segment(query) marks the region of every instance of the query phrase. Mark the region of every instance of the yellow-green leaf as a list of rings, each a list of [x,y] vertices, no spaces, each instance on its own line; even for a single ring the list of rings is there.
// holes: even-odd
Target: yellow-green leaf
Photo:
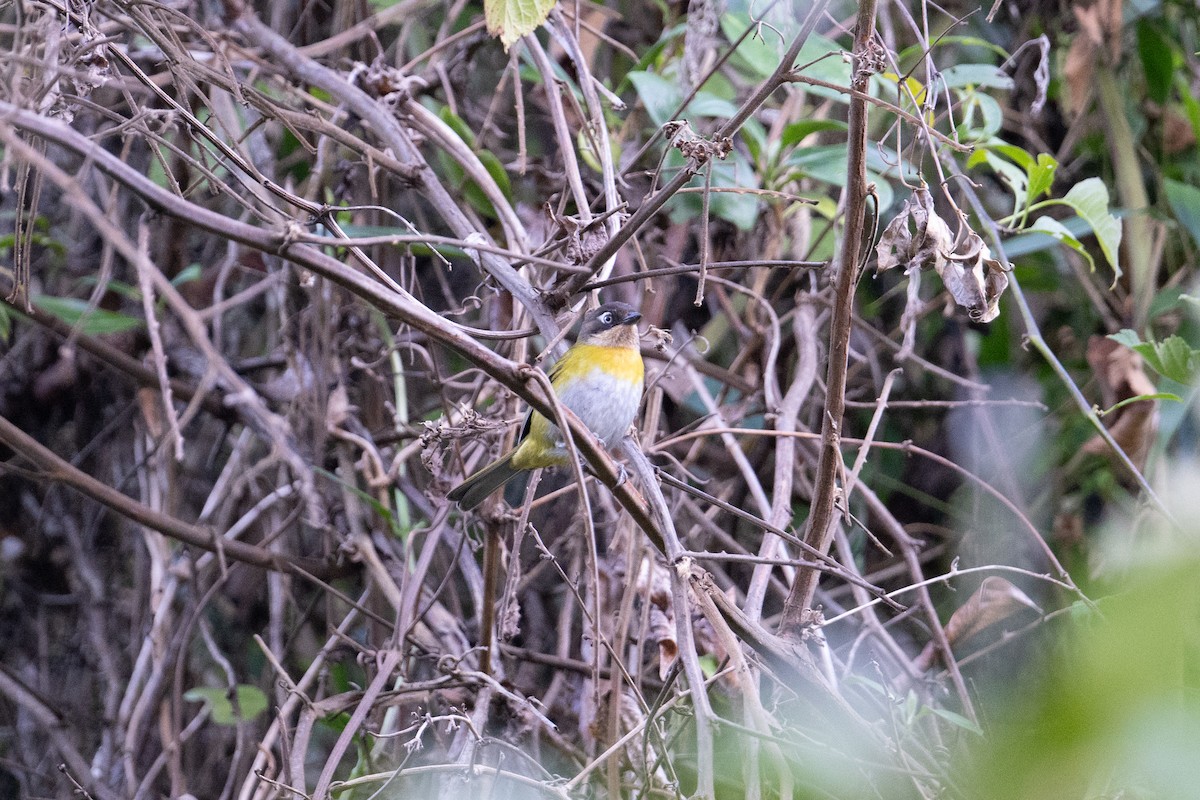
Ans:
[[[485,19],[489,34],[499,37],[506,50],[521,37],[531,33],[544,23],[555,4],[554,0],[484,0]]]
[[[252,721],[264,712],[269,704],[266,694],[254,685],[238,684],[236,688],[236,708],[227,689],[215,687],[195,687],[184,693],[184,699],[193,702],[202,702],[208,704],[213,721],[219,725],[235,725],[243,721],[248,722]]]

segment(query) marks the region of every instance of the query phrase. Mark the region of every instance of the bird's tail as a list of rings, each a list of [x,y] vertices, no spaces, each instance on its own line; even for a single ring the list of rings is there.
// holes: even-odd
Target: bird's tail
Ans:
[[[458,503],[462,508],[468,510],[477,506],[522,471],[512,465],[513,452],[477,471],[448,493],[447,498]]]

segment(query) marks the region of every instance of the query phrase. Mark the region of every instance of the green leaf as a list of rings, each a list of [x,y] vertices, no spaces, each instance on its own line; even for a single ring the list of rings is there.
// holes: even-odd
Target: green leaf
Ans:
[[[931,708],[932,713],[958,727],[976,734],[982,736],[983,732],[979,725],[964,716],[950,710],[938,707]]]
[[[441,106],[437,111],[439,118],[451,128],[468,147],[474,149],[476,145],[476,139],[474,133],[466,122],[451,110],[449,106]]]
[[[660,126],[669,120],[671,115],[682,100],[682,96],[675,84],[655,73],[644,71],[632,71],[626,76],[632,83],[638,96],[655,126]]]
[[[1175,217],[1188,232],[1196,243],[1200,246],[1200,188],[1169,179],[1164,179],[1164,187],[1165,195]]]
[[[675,82],[655,73],[642,71],[632,71],[627,76],[632,83],[651,120],[656,126],[660,126],[671,119],[671,114],[676,111],[683,99],[683,95]],[[736,112],[736,107],[729,101],[704,91],[699,91],[683,112],[683,116],[732,117]]]
[[[783,44],[777,32],[766,26],[760,26],[758,31],[747,36],[738,47],[734,57],[743,62],[759,80],[770,76],[781,62]],[[720,25],[723,33],[731,43],[735,42],[754,24],[747,13],[728,13],[721,16]]]
[[[970,92],[963,108],[963,121],[957,128],[961,137],[971,141],[977,141],[995,136],[1001,130],[1003,119],[1003,112],[997,100],[990,95],[978,92]]]
[[[843,144],[836,145],[821,145],[794,150],[787,158],[787,164],[802,171],[807,176],[835,185],[843,185],[846,177],[847,161],[847,147]]]
[[[976,151],[968,160],[968,168],[973,167],[981,161],[987,163],[1008,186],[1014,197],[1013,215],[1021,214],[1029,206],[1028,183],[1028,174],[1026,170],[1006,159],[999,156],[993,151],[1000,149],[990,146]],[[1023,155],[1028,156],[1024,151],[1013,147]]]
[[[197,280],[201,277],[202,273],[201,265],[197,263],[193,263],[179,272],[170,282],[173,286],[178,287]]]
[[[1117,333],[1109,335],[1109,338],[1139,353],[1155,372],[1177,383],[1185,385],[1190,384],[1196,372],[1200,367],[1200,350],[1194,350],[1181,336],[1173,335],[1160,342],[1151,341],[1143,342],[1137,332],[1130,329],[1123,329]]]
[[[758,219],[762,199],[757,194],[721,191],[710,193],[709,210],[712,217],[726,220],[742,230],[751,230]],[[712,162],[713,171],[711,183],[712,188],[747,189],[758,189],[756,174],[743,155],[736,152],[731,157],[731,162]],[[698,218],[702,209],[702,194],[689,192],[672,199],[671,212],[673,219],[679,221]],[[703,175],[698,175],[692,182],[692,186],[703,186]]]
[[[88,302],[74,298],[63,298],[43,295],[33,298],[33,304],[45,312],[78,329],[86,335],[96,335],[117,333],[135,329],[144,326],[144,321],[139,318],[103,309],[88,310]]]
[[[937,38],[930,46],[935,47],[942,47],[950,45],[959,45],[983,48],[993,52],[1000,58],[1006,60],[1011,56],[1003,47],[978,37],[968,36],[945,35]],[[925,44],[917,44],[908,47],[901,51],[896,61],[903,63],[915,57],[925,55],[927,48]]]
[[[980,64],[955,64],[940,73],[940,77],[948,88],[961,88],[971,86],[1007,90],[1011,90],[1014,86],[1013,79],[994,65]]]
[[[11,333],[11,317],[4,305],[0,305],[0,342],[7,343]]]
[[[785,162],[797,171],[793,178],[810,177],[837,186],[845,185],[847,165],[847,150],[845,144],[817,146],[793,150]],[[874,146],[869,146],[867,154],[868,180],[876,184],[876,190],[879,196],[879,210],[881,214],[890,208],[894,200],[894,192],[889,181],[884,177],[884,173],[894,174],[897,158],[894,152],[882,152]],[[905,167],[905,179],[915,182],[916,177]]]
[[[1070,206],[1090,225],[1105,256],[1114,271],[1114,282],[1122,275],[1118,250],[1122,234],[1121,223],[1109,210],[1109,196],[1107,187],[1101,178],[1095,177],[1079,182],[1062,199],[1055,202]]]
[[[511,182],[506,170],[498,157],[489,150],[476,150],[477,157],[505,197],[511,199]]]
[[[105,291],[117,295],[133,302],[140,303],[141,299],[141,292],[140,288],[119,280],[111,279],[105,285]],[[82,286],[92,287],[99,283],[99,279],[95,276],[85,276],[79,281]]]
[[[231,726],[239,723],[252,721],[262,714],[268,707],[268,698],[262,690],[253,685],[239,684],[236,688],[237,707],[236,711],[227,689],[215,687],[195,687],[184,693],[184,699],[193,702],[203,702],[208,704],[213,721],[220,725]]]
[[[1186,70],[1177,70],[1174,79],[1179,98],[1186,116],[1190,123],[1195,136],[1200,140],[1200,102],[1193,96],[1188,74]]]
[[[1127,328],[1113,334],[1110,334],[1107,338],[1132,349],[1143,343],[1140,337],[1136,331]]]
[[[1029,180],[1028,187],[1028,195],[1031,202],[1038,199],[1042,194],[1048,194],[1052,186],[1058,163],[1050,154],[1042,153],[1037,156],[1037,163],[1026,168]]]
[[[1035,157],[1018,146],[994,140],[977,150],[968,160],[968,168],[984,162],[993,168],[1012,189],[1015,199],[1014,214],[1024,214],[1032,203],[1041,196],[1048,193],[1052,186],[1058,163],[1051,155],[1042,153]],[[1024,178],[1019,177],[1015,170],[1004,159],[1011,162],[1024,171]]]
[[[812,33],[805,42],[796,60],[797,67],[803,67],[801,73],[806,76],[841,86],[850,86],[850,65],[843,55],[843,48],[831,39]],[[840,91],[818,86],[806,86],[806,92],[845,104],[849,102],[849,94]]]
[[[786,125],[781,136],[781,144],[785,147],[792,147],[808,136],[814,133],[831,130],[846,131],[847,127],[846,123],[835,120],[802,120]]]
[[[1144,17],[1138,21],[1136,28],[1138,51],[1146,81],[1146,93],[1149,98],[1159,104],[1165,103],[1169,98],[1175,70],[1174,48],[1170,39],[1163,34],[1158,25]]]
[[[1177,335],[1173,335],[1153,345],[1153,355],[1146,357],[1147,362],[1156,372],[1180,384],[1190,384],[1195,368],[1200,361],[1200,351],[1193,350],[1183,338]]]
[[[688,116],[700,116],[716,118],[728,118],[734,116],[737,111],[736,105],[729,101],[704,91],[699,91],[685,109],[684,114]]]
[[[1048,234],[1061,243],[1066,245],[1084,257],[1087,261],[1091,270],[1095,270],[1094,259],[1083,244],[1059,221],[1046,216],[1038,218],[1027,231]]]
[[[531,33],[544,23],[555,4],[555,0],[484,0],[485,18],[489,34],[498,37],[507,51],[511,45],[521,37]]]

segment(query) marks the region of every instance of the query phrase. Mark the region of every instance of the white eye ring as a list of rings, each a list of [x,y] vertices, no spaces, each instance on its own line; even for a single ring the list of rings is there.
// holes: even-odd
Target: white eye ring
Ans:
[[[611,312],[605,312],[600,315],[599,319],[603,324],[607,325],[611,325],[613,321],[613,316]]]

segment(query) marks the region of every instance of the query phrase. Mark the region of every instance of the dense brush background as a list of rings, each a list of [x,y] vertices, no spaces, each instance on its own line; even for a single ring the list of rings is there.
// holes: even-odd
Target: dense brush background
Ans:
[[[503,46],[476,1],[381,0],[14,2],[0,12],[0,556],[0,797],[191,798],[341,797],[1200,798],[1200,621],[1196,369],[1200,361],[1196,271],[1200,232],[1200,17],[1193,2],[879,2],[864,68],[866,118],[849,114],[853,30],[869,10],[847,2],[563,0],[536,31]],[[470,514],[446,503],[449,488],[507,448],[541,384],[517,364],[547,368],[589,301],[626,301],[642,309],[648,389],[621,486],[601,453],[597,478],[561,469]],[[942,281],[957,263],[1009,286],[972,311]],[[844,396],[825,391],[836,307],[852,300]],[[834,399],[845,405],[837,483],[816,478],[822,427]],[[809,511],[819,495],[832,502],[833,540],[805,548]],[[913,213],[922,184],[951,238],[916,255],[931,229]],[[854,136],[865,135],[868,198],[846,190]],[[866,220],[862,242],[845,247],[846,215]],[[852,295],[835,288],[838,269],[857,269]]]

